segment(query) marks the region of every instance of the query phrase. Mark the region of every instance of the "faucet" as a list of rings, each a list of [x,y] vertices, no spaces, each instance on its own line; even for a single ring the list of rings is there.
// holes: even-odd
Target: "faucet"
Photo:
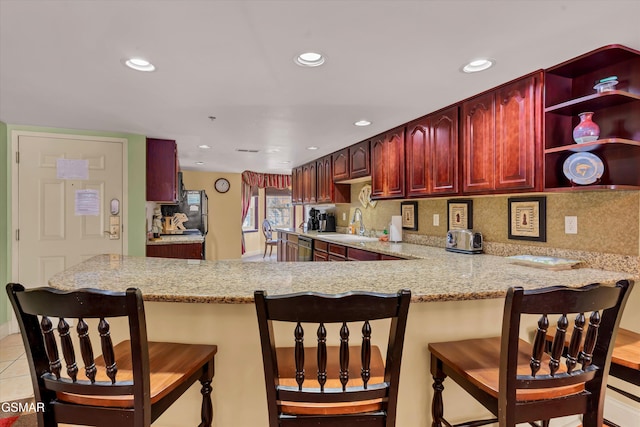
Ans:
[[[352,224],[357,220],[358,220],[360,225],[359,227],[358,234],[363,237],[365,233],[365,229],[362,217],[362,213],[360,209],[361,208],[356,207],[354,213],[351,223]],[[355,218],[357,217],[358,219]]]

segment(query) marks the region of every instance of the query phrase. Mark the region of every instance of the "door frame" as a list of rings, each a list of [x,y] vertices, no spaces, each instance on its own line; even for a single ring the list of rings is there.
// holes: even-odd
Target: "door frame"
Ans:
[[[11,175],[11,232],[9,237],[11,240],[11,280],[18,283],[19,263],[18,255],[19,253],[19,243],[16,239],[16,232],[18,228],[19,208],[19,189],[18,166],[16,163],[16,154],[18,150],[19,137],[24,136],[41,137],[59,139],[86,140],[99,142],[118,143],[122,145],[122,181],[121,228],[122,250],[124,255],[128,253],[128,207],[129,203],[128,186],[128,139],[123,138],[91,135],[56,133],[15,130],[11,132],[11,159],[10,163]],[[11,307],[8,312],[12,314],[11,323],[11,332],[17,332],[17,324]]]

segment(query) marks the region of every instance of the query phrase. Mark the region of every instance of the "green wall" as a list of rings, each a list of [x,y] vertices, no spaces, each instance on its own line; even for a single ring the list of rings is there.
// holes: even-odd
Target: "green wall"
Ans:
[[[145,226],[146,172],[146,137],[142,135],[106,132],[13,125],[0,122],[0,165],[3,165],[0,177],[0,200],[4,200],[4,210],[0,217],[0,278],[5,285],[11,278],[11,242],[9,238],[11,227],[11,146],[12,131],[25,131],[62,134],[97,136],[120,138],[128,139],[128,150],[127,154],[128,164],[128,216],[127,220],[128,230],[128,255],[137,256],[144,256],[146,237]],[[10,319],[7,296],[3,288],[0,294],[0,324],[4,323]]]

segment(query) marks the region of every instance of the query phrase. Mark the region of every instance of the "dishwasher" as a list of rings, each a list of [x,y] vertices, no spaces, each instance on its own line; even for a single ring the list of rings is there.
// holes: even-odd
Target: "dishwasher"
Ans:
[[[299,236],[298,243],[298,261],[313,261],[313,239],[307,237]]]

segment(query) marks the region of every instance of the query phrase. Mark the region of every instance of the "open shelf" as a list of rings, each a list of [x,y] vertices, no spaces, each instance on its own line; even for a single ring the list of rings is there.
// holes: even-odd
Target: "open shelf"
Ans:
[[[544,183],[545,191],[628,190],[640,190],[640,174],[638,170],[640,163],[640,52],[620,45],[610,45],[595,50],[545,70],[545,82]],[[589,185],[575,185],[564,175],[563,164],[573,153],[586,151],[595,154],[604,163],[604,172],[599,181]],[[600,127],[600,140],[578,145],[573,142],[573,129],[579,122],[579,113],[594,111],[593,121]],[[611,76],[617,76],[618,84],[613,90],[599,93],[593,88],[596,82]]]
[[[585,111],[597,111],[605,108],[609,108],[631,102],[640,102],[640,95],[618,90],[592,94],[558,104],[545,108],[546,113],[552,112],[557,114],[573,116]]]

